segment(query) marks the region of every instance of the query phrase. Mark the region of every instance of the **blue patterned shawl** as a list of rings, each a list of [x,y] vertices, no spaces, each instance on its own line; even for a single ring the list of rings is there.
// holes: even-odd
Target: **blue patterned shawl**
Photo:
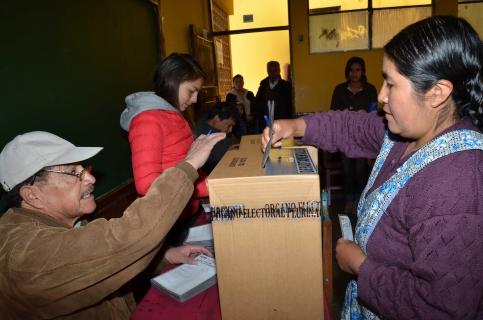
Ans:
[[[483,134],[470,130],[456,130],[444,134],[427,144],[416,152],[399,167],[394,175],[386,181],[379,187],[369,194],[367,194],[371,188],[383,165],[385,160],[393,146],[394,142],[389,139],[387,132],[380,152],[377,158],[367,184],[362,194],[357,208],[358,220],[355,233],[355,242],[360,245],[363,252],[367,254],[367,244],[370,237],[380,219],[396,195],[415,174],[433,161],[449,154],[461,151],[475,149],[483,150]],[[376,319],[380,318],[358,302],[357,283],[353,279],[347,286],[341,318],[343,320]]]

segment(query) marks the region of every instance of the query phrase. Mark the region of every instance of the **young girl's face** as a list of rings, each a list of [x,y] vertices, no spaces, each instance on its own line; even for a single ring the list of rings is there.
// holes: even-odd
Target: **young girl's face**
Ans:
[[[234,87],[236,90],[240,90],[243,89],[244,83],[244,82],[243,78],[238,77],[233,81]]]
[[[357,82],[361,81],[362,75],[362,68],[360,64],[358,63],[353,63],[350,68],[349,75],[349,80],[352,82]]]
[[[179,107],[180,111],[183,111],[193,104],[197,102],[198,93],[203,85],[203,78],[199,78],[192,81],[185,81],[181,83],[179,88],[178,95],[178,99]]]

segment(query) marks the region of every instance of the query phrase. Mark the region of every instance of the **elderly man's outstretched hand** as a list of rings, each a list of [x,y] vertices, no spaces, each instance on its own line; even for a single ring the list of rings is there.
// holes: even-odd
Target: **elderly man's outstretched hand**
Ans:
[[[166,251],[164,256],[167,261],[172,264],[186,263],[193,264],[195,263],[195,257],[200,254],[204,254],[211,257],[213,256],[209,250],[202,246],[186,245],[182,245],[184,246],[174,247],[170,248]]]

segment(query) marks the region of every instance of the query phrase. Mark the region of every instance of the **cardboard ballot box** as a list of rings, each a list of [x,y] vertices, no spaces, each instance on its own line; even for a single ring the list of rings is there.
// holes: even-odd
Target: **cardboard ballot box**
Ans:
[[[240,319],[298,319],[323,319],[323,283],[319,177],[317,171],[317,150],[312,147],[301,147],[272,149],[266,167],[260,168],[263,155],[260,149],[260,135],[243,136],[239,150],[228,151],[208,178],[209,197],[212,208],[212,222],[221,310],[223,320]]]

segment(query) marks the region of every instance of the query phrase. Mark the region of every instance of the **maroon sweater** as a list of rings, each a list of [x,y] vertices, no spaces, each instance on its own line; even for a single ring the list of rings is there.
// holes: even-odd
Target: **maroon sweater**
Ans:
[[[471,150],[451,154],[434,161],[415,175],[396,196],[377,225],[367,244],[367,258],[361,266],[358,278],[358,292],[361,302],[384,319],[483,319],[483,151]],[[385,127],[383,118],[371,113],[337,111],[312,115],[304,118],[307,125],[304,142],[329,151],[340,150],[350,157],[375,157],[382,145]],[[371,190],[378,187],[396,172],[407,158],[401,158],[407,146],[407,142],[401,139],[390,152]],[[477,130],[468,119],[462,119],[445,132],[463,128]]]

